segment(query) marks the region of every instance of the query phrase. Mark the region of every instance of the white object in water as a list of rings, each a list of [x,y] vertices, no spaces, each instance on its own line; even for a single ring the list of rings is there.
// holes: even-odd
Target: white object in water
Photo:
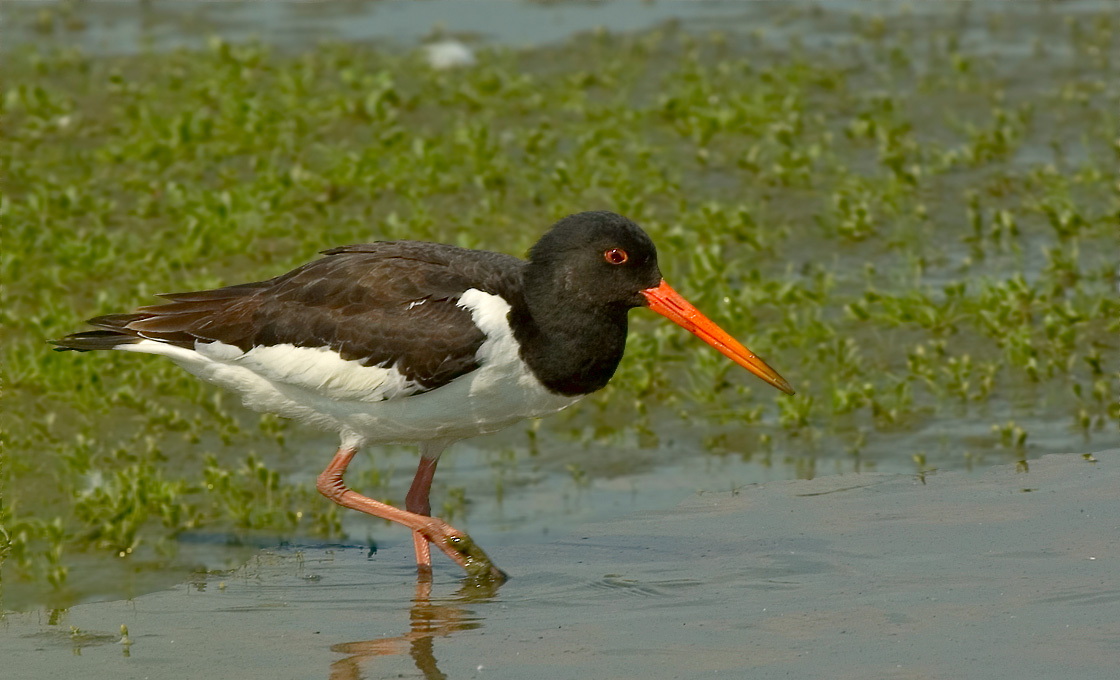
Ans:
[[[456,40],[448,39],[426,45],[424,49],[426,54],[428,63],[432,68],[440,70],[473,65],[475,61],[475,56],[471,49],[464,44]]]

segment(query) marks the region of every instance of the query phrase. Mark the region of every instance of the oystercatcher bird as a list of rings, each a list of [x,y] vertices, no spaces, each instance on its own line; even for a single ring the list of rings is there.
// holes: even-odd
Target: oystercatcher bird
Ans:
[[[431,574],[430,543],[472,575],[497,579],[506,577],[465,533],[430,515],[429,492],[440,454],[453,441],[503,428],[523,419],[555,413],[608,384],[624,353],[629,309],[646,306],[672,320],[778,389],[794,392],[784,378],[694,308],[661,279],[654,243],[635,223],[617,214],[602,211],[578,213],[560,220],[531,248],[527,262],[508,255],[425,242],[393,241],[346,246],[323,251],[324,257],[270,280],[203,291],[162,295],[169,302],[89,320],[98,330],[76,333],[55,341],[58,350],[120,350],[166,356],[196,376],[241,394],[245,405],[341,433],[340,449],[318,478],[317,489],[334,502],[411,528],[419,572]],[[343,475],[359,448],[368,444],[419,443],[421,458],[403,510],[356,493],[344,484]]]

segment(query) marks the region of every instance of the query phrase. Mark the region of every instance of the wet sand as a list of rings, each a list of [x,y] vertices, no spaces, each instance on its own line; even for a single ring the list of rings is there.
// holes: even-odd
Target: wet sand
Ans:
[[[77,606],[51,622],[46,612],[8,614],[0,625],[0,653],[7,677],[190,678],[697,678],[1115,678],[1120,651],[1120,451],[1108,451],[1087,462],[1081,455],[1052,455],[1028,464],[924,475],[862,474],[773,483],[696,496],[673,510],[591,524],[562,539],[502,546],[490,554],[515,577],[495,592],[461,583],[450,564],[438,563],[435,584],[417,586],[406,542],[369,558],[359,547],[264,551],[238,571],[131,600]],[[120,645],[120,624],[127,624],[132,645]]]

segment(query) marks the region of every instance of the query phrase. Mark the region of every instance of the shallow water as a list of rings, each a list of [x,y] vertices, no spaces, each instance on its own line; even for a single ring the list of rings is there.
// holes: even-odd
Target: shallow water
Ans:
[[[11,2],[10,16],[17,29],[8,35],[2,49],[12,49],[24,44],[47,44],[64,35],[86,51],[102,54],[132,54],[148,49],[163,50],[185,47],[203,47],[211,34],[233,42],[255,38],[291,49],[305,48],[326,40],[390,42],[408,46],[435,34],[448,33],[462,38],[519,47],[557,43],[575,34],[604,26],[613,31],[640,31],[672,19],[701,20],[717,23],[744,18],[741,3],[723,1],[694,3],[623,0],[608,2],[537,3],[502,0],[427,0],[423,2],[367,0],[331,2],[243,2],[205,3],[175,1],[138,5],[130,0],[105,0],[92,7],[75,6],[70,29],[63,20],[49,30],[30,30],[38,8],[64,3]]]
[[[207,577],[132,600],[78,606],[61,613],[8,614],[0,646],[6,667],[27,678],[70,673],[105,677],[248,678],[693,678],[697,677],[1114,678],[1120,592],[1112,576],[1120,553],[1120,506],[1113,501],[1120,478],[1120,451],[1109,451],[1090,462],[1079,455],[1051,456],[1030,463],[1029,472],[1010,464],[972,473],[841,475],[702,494],[675,508],[586,525],[543,544],[515,541],[491,551],[515,576],[498,590],[460,582],[441,568],[434,583],[416,584],[407,548],[368,556],[363,548],[298,548],[263,552],[232,573]],[[120,644],[122,623],[132,644]]]
[[[1022,37],[1028,32],[1043,31],[1070,17],[1091,16],[1115,7],[1109,0],[1074,0],[1007,3],[1001,0],[978,0],[954,4],[836,0],[824,3],[801,0],[701,0],[618,0],[578,2],[495,0],[424,0],[359,0],[202,3],[186,0],[137,3],[133,0],[100,0],[94,3],[28,0],[8,0],[4,7],[5,38],[0,50],[12,50],[28,45],[47,47],[64,43],[90,54],[113,55],[203,47],[213,35],[235,43],[255,39],[289,49],[304,49],[325,41],[370,42],[410,46],[436,36],[452,36],[473,42],[518,48],[558,43],[580,33],[601,29],[623,33],[643,31],[671,21],[694,31],[725,30],[740,35],[753,34],[775,45],[794,43],[813,48],[836,49],[851,42],[854,17],[880,17],[894,26],[907,25],[931,30],[952,28],[969,51],[1013,59],[1029,57],[1038,46]],[[1046,45],[1052,59],[1069,60],[1073,55],[1066,44]],[[998,18],[993,24],[973,20],[985,16]]]

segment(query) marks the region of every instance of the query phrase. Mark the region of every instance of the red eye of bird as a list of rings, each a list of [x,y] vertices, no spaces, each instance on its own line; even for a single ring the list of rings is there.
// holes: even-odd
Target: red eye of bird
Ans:
[[[617,248],[611,248],[604,252],[605,260],[609,263],[615,265],[620,265],[628,261],[628,255],[624,250]]]

